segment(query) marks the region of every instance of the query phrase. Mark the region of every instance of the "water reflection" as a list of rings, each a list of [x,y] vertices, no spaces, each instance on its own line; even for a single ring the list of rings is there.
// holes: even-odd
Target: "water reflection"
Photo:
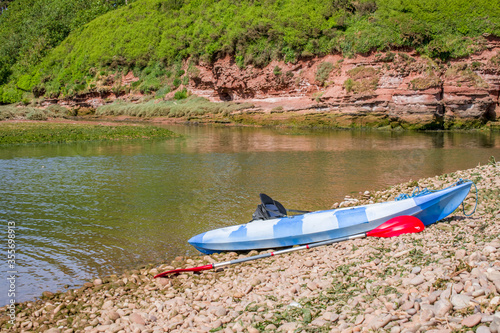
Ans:
[[[93,277],[113,273],[142,264],[170,259],[177,255],[197,253],[185,242],[194,234],[218,227],[247,222],[258,203],[258,194],[264,191],[290,208],[315,210],[329,208],[332,203],[354,192],[379,189],[404,181],[437,175],[486,163],[490,155],[500,159],[500,137],[494,134],[365,132],[361,131],[302,131],[241,128],[170,126],[176,132],[185,134],[187,138],[165,141],[118,143],[92,143],[4,147],[0,149],[0,222],[15,221],[18,225],[20,279],[18,285],[22,300],[33,298],[45,290],[56,290],[67,284],[76,286]],[[6,303],[5,295],[0,295],[0,303]],[[0,250],[5,251],[6,243],[1,243]],[[2,291],[6,281],[2,279]]]

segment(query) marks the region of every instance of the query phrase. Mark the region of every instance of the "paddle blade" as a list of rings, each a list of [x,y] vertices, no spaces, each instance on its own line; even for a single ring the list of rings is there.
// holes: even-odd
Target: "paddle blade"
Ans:
[[[215,267],[211,264],[192,268],[176,269],[168,271],[155,275],[154,278],[162,277],[167,275],[176,273],[185,272],[195,272],[199,271],[208,270],[213,268]]]
[[[376,237],[393,237],[401,235],[401,234],[416,233],[423,231],[425,227],[421,220],[413,216],[408,216],[404,215],[395,217],[389,220],[378,227],[366,233],[367,236]]]

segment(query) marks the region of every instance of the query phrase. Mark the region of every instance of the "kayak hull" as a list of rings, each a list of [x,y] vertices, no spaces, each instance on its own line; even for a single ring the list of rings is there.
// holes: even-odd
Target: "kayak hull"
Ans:
[[[236,251],[242,251],[285,247],[303,244],[307,244],[364,233],[374,229],[394,217],[408,215],[417,217],[427,226],[446,217],[458,208],[470,191],[471,182],[466,182],[438,191],[402,200],[307,213],[306,214],[268,220],[253,221],[245,224],[221,228],[205,232],[191,238],[188,242],[201,252],[208,254],[217,252]]]

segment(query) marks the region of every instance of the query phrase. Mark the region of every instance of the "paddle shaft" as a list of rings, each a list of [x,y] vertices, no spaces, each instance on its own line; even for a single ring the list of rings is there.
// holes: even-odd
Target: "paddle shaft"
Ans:
[[[365,237],[367,233],[360,234],[328,240],[301,246],[289,248],[273,252],[263,254],[229,261],[218,263],[212,264],[214,269],[224,266],[241,263],[249,261],[271,257],[273,256],[301,250],[306,249],[310,249],[316,247],[322,246],[353,239]]]
[[[308,249],[312,248],[344,241],[358,238],[362,238],[366,236],[366,233],[360,234],[344,237],[319,242],[301,246],[289,248],[277,251],[254,256],[243,258],[233,260],[224,262],[216,263],[198,267],[193,268],[177,269],[161,273],[155,276],[155,278],[161,277],[165,276],[169,274],[185,272],[192,271],[201,271],[205,270],[216,269],[220,267],[225,266],[246,262],[270,257],[281,254]]]

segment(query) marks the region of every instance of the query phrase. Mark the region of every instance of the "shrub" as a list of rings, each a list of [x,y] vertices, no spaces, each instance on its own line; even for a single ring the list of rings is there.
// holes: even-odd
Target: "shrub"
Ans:
[[[43,121],[48,119],[47,115],[41,110],[37,109],[32,109],[34,110],[29,111],[26,116],[26,119],[31,120],[36,120]]]
[[[321,85],[325,85],[324,84],[328,78],[334,67],[332,63],[328,62],[323,62],[318,65],[318,66],[315,78]]]
[[[177,91],[174,95],[174,99],[179,100],[184,99],[188,97],[188,92],[186,88],[185,88],[180,91]]]

